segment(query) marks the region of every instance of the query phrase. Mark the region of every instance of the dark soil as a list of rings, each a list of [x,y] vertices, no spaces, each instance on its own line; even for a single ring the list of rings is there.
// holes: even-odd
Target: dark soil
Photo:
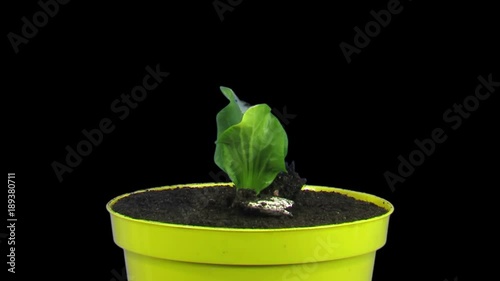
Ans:
[[[387,212],[384,208],[335,192],[324,192],[300,191],[294,194],[295,205],[289,210],[293,213],[293,217],[281,216],[265,216],[245,213],[241,208],[235,207],[233,203],[236,195],[236,189],[229,186],[216,186],[204,188],[192,188],[188,187],[156,191],[152,190],[127,196],[116,202],[113,207],[114,211],[133,218],[187,225],[236,228],[282,228],[315,226],[347,222],[379,216]]]
[[[301,178],[295,170],[295,165],[293,161],[291,164],[286,163],[286,172],[279,173],[270,186],[265,189],[258,195],[253,191],[246,189],[237,190],[229,185],[200,188],[193,188],[187,187],[164,190],[152,190],[127,196],[116,202],[113,207],[114,211],[133,218],[170,223],[188,225],[234,228],[285,228],[315,226],[348,222],[375,217],[386,213],[387,210],[371,203],[363,201],[335,192],[301,191],[306,182],[306,178]],[[276,212],[263,211],[259,209],[249,208],[248,203],[256,200],[267,199],[277,196],[295,201],[293,207],[286,208],[286,212],[292,212],[285,215],[276,215]],[[273,205],[264,203],[262,209]]]

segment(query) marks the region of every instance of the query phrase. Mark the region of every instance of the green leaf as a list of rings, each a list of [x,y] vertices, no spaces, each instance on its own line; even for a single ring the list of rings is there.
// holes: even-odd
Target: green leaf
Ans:
[[[285,162],[288,146],[288,141],[286,133],[280,122],[271,112],[271,108],[264,103],[247,108],[238,106],[239,101],[230,89],[221,87],[221,89],[231,102],[217,116],[218,135],[216,143],[215,162],[222,170],[226,172],[237,188],[251,189],[258,193],[270,185],[279,172],[286,171]],[[237,108],[242,116],[238,115]]]
[[[245,107],[244,102],[238,99],[236,95],[230,88],[224,87],[219,87],[222,92],[230,102],[229,104],[218,113],[216,117],[217,125],[217,139],[221,133],[228,129],[229,127],[238,123],[241,121]]]

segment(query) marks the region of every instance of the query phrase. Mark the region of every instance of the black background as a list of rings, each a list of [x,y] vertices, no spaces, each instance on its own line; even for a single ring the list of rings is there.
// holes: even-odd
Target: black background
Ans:
[[[341,187],[375,194],[391,201],[397,208],[391,219],[387,245],[377,252],[374,281],[393,280],[479,280],[498,275],[494,261],[484,255],[495,248],[497,203],[492,193],[496,187],[498,128],[498,89],[454,131],[442,118],[445,111],[474,93],[480,75],[498,81],[498,25],[493,5],[466,2],[437,4],[432,1],[401,1],[402,9],[379,34],[348,63],[338,45],[343,42],[353,45],[354,26],[362,28],[373,19],[369,12],[387,8],[388,1],[336,1],[328,5],[319,1],[276,1],[272,3],[246,0],[225,13],[222,22],[211,1],[124,2],[109,4],[73,1],[61,6],[57,14],[15,53],[7,35],[11,32],[21,35],[22,17],[30,19],[41,7],[34,1],[25,1],[3,9],[4,27],[3,102],[7,112],[4,134],[7,168],[17,176],[16,278],[33,274],[58,280],[120,280],[124,264],[122,250],[113,243],[106,203],[115,196],[138,189],[171,184],[214,181],[210,174],[220,172],[213,161],[216,128],[215,115],[227,103],[218,86],[229,86],[244,100],[253,104],[266,103],[276,110],[294,115],[283,122],[290,141],[287,160],[295,161],[298,172],[311,184]],[[443,128],[449,138],[392,192],[383,176],[386,171],[397,172],[398,155],[406,156],[416,148],[414,140],[428,138],[436,127]],[[80,131],[97,128],[102,118],[111,118],[116,128],[59,183],[51,165],[55,160],[64,164],[67,144],[74,148],[84,137]],[[110,109],[111,102],[141,83],[147,65],[156,68],[171,74],[121,121]],[[3,261],[7,252],[6,239],[1,242]]]

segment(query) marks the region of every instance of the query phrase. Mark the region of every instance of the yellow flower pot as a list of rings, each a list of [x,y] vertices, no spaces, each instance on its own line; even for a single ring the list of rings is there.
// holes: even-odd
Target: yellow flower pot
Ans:
[[[112,210],[113,204],[122,198],[133,193],[123,194],[111,200],[106,206],[110,214],[114,242],[124,250],[128,281],[158,281],[162,280],[195,281],[201,280],[206,281],[299,281],[303,280],[314,281],[371,281],[376,251],[386,244],[389,218],[395,209],[391,203],[374,195],[337,188],[308,185],[303,189],[318,191],[336,191],[362,200],[371,202],[388,210],[386,214],[374,218],[346,223],[312,227],[277,229],[247,229],[191,226],[163,223],[131,218],[120,214]],[[178,188],[188,186],[201,188],[216,185],[227,185],[227,183],[199,183],[160,187],[146,190]],[[147,191],[139,190],[134,193]]]

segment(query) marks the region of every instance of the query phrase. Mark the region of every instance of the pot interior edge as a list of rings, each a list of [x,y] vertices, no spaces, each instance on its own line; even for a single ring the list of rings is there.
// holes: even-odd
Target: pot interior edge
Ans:
[[[388,218],[394,211],[394,206],[388,201],[378,196],[367,193],[334,187],[315,185],[306,185],[301,189],[304,190],[334,192],[338,192],[355,198],[373,203],[387,210],[387,212],[379,216],[363,220],[338,224],[305,227],[260,229],[259,229],[212,227],[189,225],[183,225],[151,221],[129,217],[116,212],[112,209],[113,205],[119,200],[125,197],[135,194],[150,191],[189,187],[201,188],[211,186],[225,186],[229,185],[234,187],[234,183],[227,182],[199,183],[180,184],[155,187],[133,191],[119,195],[110,200],[106,205],[106,209],[112,216],[128,220],[149,224],[153,224],[172,227],[214,231],[245,232],[261,232],[284,231],[302,231],[325,228],[338,227],[358,224]]]

